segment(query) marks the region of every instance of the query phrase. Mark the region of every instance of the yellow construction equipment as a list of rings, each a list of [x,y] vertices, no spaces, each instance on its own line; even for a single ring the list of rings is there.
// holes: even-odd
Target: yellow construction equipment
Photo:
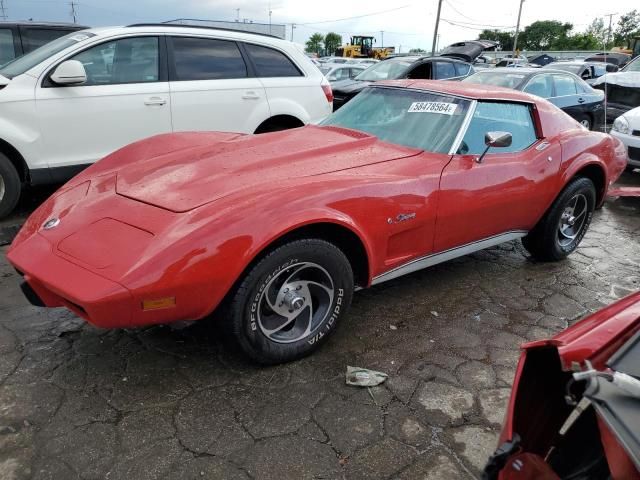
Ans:
[[[353,58],[368,58],[383,59],[395,52],[395,47],[372,47],[376,40],[373,36],[362,36],[358,35],[350,37],[350,42],[346,45],[339,47],[335,52],[335,56]]]
[[[633,57],[640,56],[640,37],[634,37],[629,40],[627,47],[616,47],[612,48],[612,51],[617,52],[629,54]]]

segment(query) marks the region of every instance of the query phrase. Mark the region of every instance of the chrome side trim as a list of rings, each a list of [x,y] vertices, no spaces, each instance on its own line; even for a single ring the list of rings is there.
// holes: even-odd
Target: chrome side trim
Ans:
[[[527,231],[511,231],[447,250],[415,259],[405,264],[377,276],[372,279],[372,286],[431,266],[481,250],[526,236]]]
[[[457,152],[471,121],[477,105],[477,100],[473,100],[470,105],[468,110],[467,115],[463,122],[459,131],[452,145],[448,154],[453,156]]]

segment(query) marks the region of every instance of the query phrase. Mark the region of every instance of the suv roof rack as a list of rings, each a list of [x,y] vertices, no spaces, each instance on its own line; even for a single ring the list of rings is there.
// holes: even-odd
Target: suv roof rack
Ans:
[[[127,25],[126,28],[133,27],[172,27],[193,28],[214,30],[241,33],[252,35],[262,36],[281,40],[283,39],[275,35],[268,34],[248,31],[237,29],[227,28],[221,27],[205,26],[190,24],[183,24],[160,22],[155,23],[139,23]]]

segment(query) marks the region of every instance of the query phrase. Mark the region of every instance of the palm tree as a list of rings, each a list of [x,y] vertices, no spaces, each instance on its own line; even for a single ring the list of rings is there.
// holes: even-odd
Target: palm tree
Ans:
[[[333,55],[336,49],[341,46],[342,42],[342,38],[339,34],[332,32],[328,32],[324,38],[324,42],[325,52],[326,55]]]
[[[306,51],[310,53],[314,53],[319,54],[323,47],[324,38],[322,34],[318,33],[314,33],[309,39],[306,43]]]

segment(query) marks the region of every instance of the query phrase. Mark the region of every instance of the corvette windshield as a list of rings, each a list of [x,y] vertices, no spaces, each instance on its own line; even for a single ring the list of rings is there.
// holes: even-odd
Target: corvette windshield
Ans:
[[[449,151],[461,127],[471,102],[468,100],[441,94],[405,89],[378,87],[368,87],[323,122],[322,125],[338,126],[363,131],[376,136],[381,140],[397,144],[433,152],[445,153]]]

